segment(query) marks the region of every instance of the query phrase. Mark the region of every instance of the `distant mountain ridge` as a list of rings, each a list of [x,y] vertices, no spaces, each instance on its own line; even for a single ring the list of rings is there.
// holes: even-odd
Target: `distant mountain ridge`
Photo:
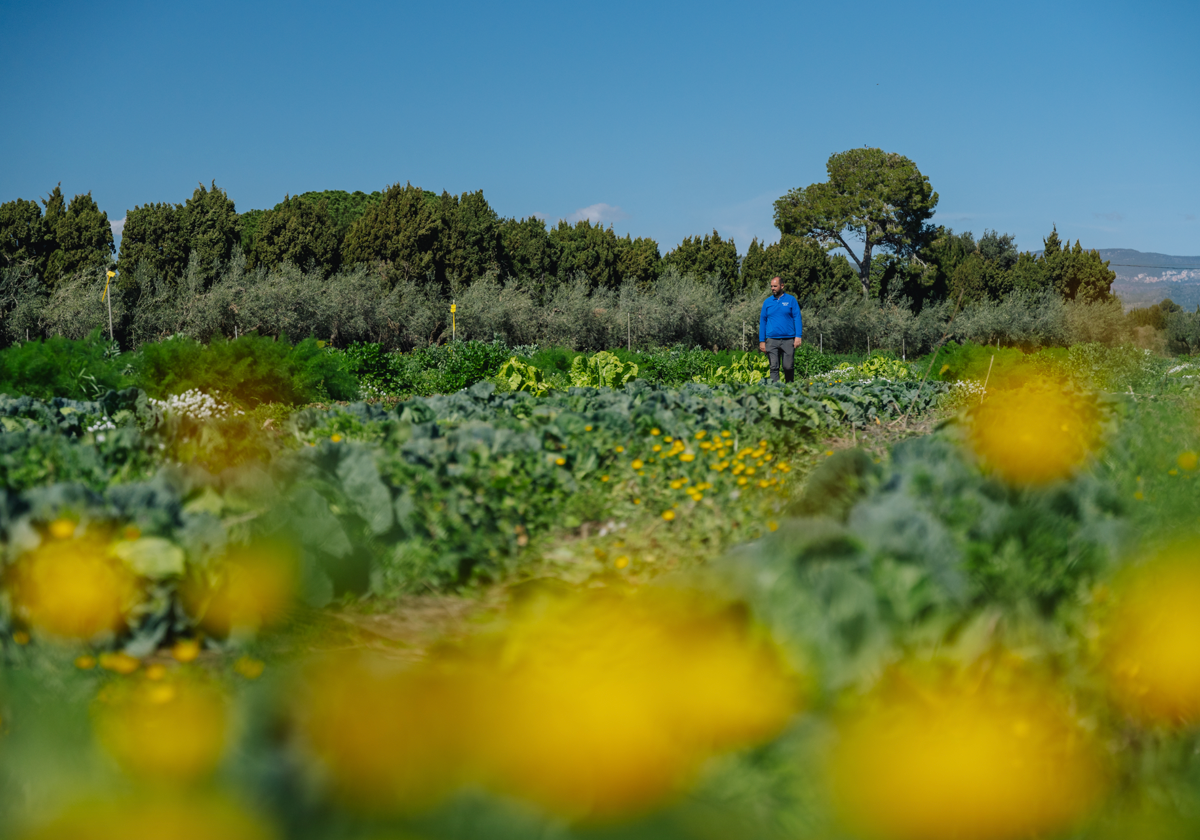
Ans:
[[[1167,298],[1189,309],[1200,305],[1200,256],[1178,256],[1127,249],[1098,249],[1101,258],[1109,262],[1109,267],[1116,275],[1112,290],[1121,300],[1126,309],[1156,304]]]

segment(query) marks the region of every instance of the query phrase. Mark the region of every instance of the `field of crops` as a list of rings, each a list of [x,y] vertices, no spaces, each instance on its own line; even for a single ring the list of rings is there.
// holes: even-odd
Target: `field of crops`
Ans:
[[[211,348],[166,342],[128,361],[83,342],[57,347],[57,367],[42,365],[45,346],[0,352],[0,530],[4,568],[0,624],[0,836],[38,838],[785,838],[1192,837],[1200,820],[1195,724],[1200,716],[1200,423],[1190,366],[1133,350],[1092,345],[1034,354],[965,346],[913,365],[885,356],[854,360],[802,355],[794,385],[765,384],[757,357],[683,352],[590,354],[478,344],[402,358],[359,346],[343,354],[251,342]]]

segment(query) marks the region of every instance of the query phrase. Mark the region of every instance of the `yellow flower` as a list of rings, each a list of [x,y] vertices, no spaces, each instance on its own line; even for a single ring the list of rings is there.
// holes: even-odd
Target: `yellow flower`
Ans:
[[[724,438],[728,438],[732,436],[731,432],[727,430],[722,430],[720,434]]]
[[[155,681],[163,679],[167,674],[166,666],[161,663],[154,663],[147,666],[145,670],[145,675],[146,679]]]
[[[892,840],[1003,840],[1055,834],[1067,829],[1097,805],[1105,783],[1100,750],[1068,712],[1068,704],[1052,690],[1029,679],[1004,674],[958,675],[896,674],[869,698],[864,710],[844,721],[829,767],[836,810],[853,833]]]
[[[179,673],[168,679],[153,681],[145,678],[108,684],[97,697],[93,710],[96,729],[101,743],[126,772],[157,781],[187,782],[209,774],[215,769],[225,751],[228,736],[229,712],[226,697],[217,687],[193,673]]]
[[[695,454],[690,452],[685,452],[679,455],[679,459],[684,462],[691,462],[695,460]]]
[[[336,443],[340,442],[344,438],[339,434],[335,434],[330,437],[331,442]]]
[[[73,521],[65,518],[61,518],[52,522],[49,527],[49,532],[52,537],[60,540],[67,539],[73,536],[76,530],[77,524]]]
[[[589,432],[593,431],[593,427],[591,425],[587,425],[586,427],[585,425],[585,432]]]
[[[602,475],[600,478],[601,482],[608,482],[609,480],[609,476],[607,475]]]
[[[670,436],[664,436],[664,442],[671,443],[674,439]]]
[[[631,596],[586,594],[547,603],[518,616],[491,660],[495,686],[486,694],[489,725],[479,728],[485,783],[573,820],[605,820],[636,815],[678,795],[712,752],[763,742],[779,732],[800,704],[796,683],[774,646],[739,613],[699,595],[660,590]]]
[[[555,458],[555,464],[559,466],[565,465],[566,459],[562,457]]]
[[[633,504],[638,505],[642,504],[641,503],[641,499],[639,498],[634,498],[633,500]]]
[[[190,614],[197,617],[206,630],[222,637],[236,627],[255,629],[275,623],[286,613],[296,592],[299,576],[299,559],[295,550],[285,544],[264,542],[232,548],[215,568],[211,579],[190,584],[182,592],[184,604]]]
[[[629,557],[625,555],[619,555],[614,559],[614,564],[617,569],[622,569],[626,568],[629,564]]]
[[[703,439],[706,435],[706,430],[700,430],[695,433],[694,437],[698,440]]]
[[[675,519],[676,517],[675,511],[668,509],[661,514],[662,519],[669,522]]]
[[[95,657],[90,655],[82,655],[77,657],[74,661],[75,666],[81,670],[90,670],[96,667],[97,661]]]
[[[236,673],[248,679],[253,680],[261,676],[265,668],[265,664],[260,660],[255,659],[247,655],[243,655],[234,664],[233,668]]]
[[[619,453],[623,453],[625,450],[624,446],[619,445],[615,447],[615,452],[619,454]]]
[[[21,630],[13,631],[12,637],[14,642],[18,645],[24,646],[30,643],[31,638],[28,632]]]
[[[1062,385],[1045,379],[1024,384],[1021,388],[996,391],[981,405],[973,408],[968,433],[968,444],[980,460],[999,477],[1011,485],[1040,485],[1067,478],[1080,468],[1099,442],[1099,424],[1095,407],[1084,398],[1063,392]]]
[[[741,475],[737,480],[737,486],[744,486],[748,483],[748,479]]]
[[[1178,456],[1177,461],[1178,465],[1185,470],[1190,471],[1196,469],[1199,458],[1196,452],[1188,450],[1182,453]]]
[[[660,444],[656,444],[652,446],[652,451],[655,452],[661,452],[662,448]]]
[[[175,660],[182,663],[187,663],[191,662],[197,658],[200,652],[200,642],[195,639],[181,639],[176,641],[172,648],[171,653]]]
[[[140,667],[140,660],[123,652],[106,652],[101,654],[98,661],[100,666],[105,669],[123,675],[129,675]]]
[[[1200,602],[1200,551],[1182,542],[1163,551],[1148,562],[1132,568],[1119,577],[1112,591],[1115,605],[1105,625],[1103,660],[1114,698],[1125,711],[1147,722],[1179,725],[1200,721],[1200,660],[1195,655],[1200,646],[1200,614],[1195,605]]]
[[[661,431],[657,428],[652,428],[650,432],[651,436],[657,436],[661,434]]]
[[[318,775],[325,778],[333,796],[343,804],[365,811],[416,811],[431,807],[462,783],[467,772],[466,751],[479,735],[476,722],[479,712],[477,683],[456,670],[446,671],[435,668],[406,668],[385,657],[365,653],[321,660],[310,665],[294,698],[294,711],[306,756],[311,760]]]
[[[76,539],[64,539],[43,544],[20,559],[14,571],[12,595],[17,614],[31,625],[54,636],[87,639],[102,633],[116,631],[124,624],[124,613],[137,601],[138,591],[135,578],[119,560],[108,557],[98,538],[86,535]]]
[[[644,466],[644,462],[640,459],[636,459],[632,462],[631,467],[635,470],[640,470]]]
[[[777,530],[779,526],[778,522],[774,520],[767,520],[767,526],[769,531],[773,532]]]

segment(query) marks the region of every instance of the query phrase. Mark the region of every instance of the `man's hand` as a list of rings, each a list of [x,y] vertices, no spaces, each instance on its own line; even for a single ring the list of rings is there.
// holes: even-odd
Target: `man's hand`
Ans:
[[[802,341],[801,337],[796,337],[794,340],[794,348],[798,348],[802,345]]]
[[[760,352],[765,353],[767,352],[767,350],[765,342],[760,342],[759,344],[759,348]]]

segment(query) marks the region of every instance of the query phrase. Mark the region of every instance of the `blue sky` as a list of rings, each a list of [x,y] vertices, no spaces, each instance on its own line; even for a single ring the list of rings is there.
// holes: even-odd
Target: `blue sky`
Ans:
[[[199,182],[216,181],[242,210],[271,207],[287,194],[321,189],[374,190],[399,181],[456,193],[480,189],[501,215],[601,220],[623,233],[654,237],[664,254],[685,236],[717,230],[745,251],[752,236],[775,241],[771,203],[789,189],[825,180],[825,162],[832,153],[867,144],[911,157],[941,196],[935,220],[958,230],[1011,232],[1022,249],[1038,249],[1051,226],[1086,245],[1200,256],[1200,63],[1194,55],[1200,5],[1193,2],[865,2],[353,3],[22,3],[0,0],[0,161],[0,201],[45,196],[58,181],[68,196],[89,191],[114,221],[138,203],[186,200]]]

